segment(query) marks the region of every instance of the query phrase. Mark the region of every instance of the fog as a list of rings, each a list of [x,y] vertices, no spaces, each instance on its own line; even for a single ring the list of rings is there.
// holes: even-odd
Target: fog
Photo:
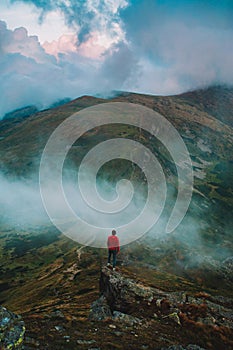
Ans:
[[[229,243],[227,248],[225,242],[216,243],[203,239],[203,232],[210,230],[208,221],[204,220],[200,221],[197,217],[208,215],[208,208],[204,209],[200,207],[195,209],[191,202],[191,208],[188,212],[183,220],[176,230],[169,234],[165,230],[171,210],[170,206],[174,203],[177,191],[173,188],[168,189],[165,208],[157,223],[144,235],[138,237],[137,241],[149,246],[153,249],[158,249],[159,254],[164,254],[168,251],[172,252],[180,249],[187,255],[185,261],[178,261],[177,264],[184,264],[184,269],[186,266],[194,266],[207,260],[213,259],[222,260],[230,256],[232,247]],[[1,174],[0,177],[0,185],[1,197],[0,201],[1,215],[0,223],[2,233],[9,228],[16,232],[41,233],[45,227],[53,227],[50,218],[53,222],[64,225],[64,233],[68,232],[68,237],[71,236],[67,230],[73,224],[67,217],[64,223],[61,223],[63,216],[60,214],[64,212],[63,204],[58,193],[54,192],[52,178],[48,183],[47,194],[49,201],[53,206],[54,217],[49,218],[43,204],[40,192],[39,184],[36,176],[29,179],[11,179]],[[77,180],[76,172],[73,170],[69,170],[64,177],[63,187],[66,198],[74,213],[85,222],[95,227],[96,232],[100,232],[102,227],[106,231],[104,237],[96,243],[88,231],[84,229],[78,224],[75,226],[77,233],[75,240],[84,245],[98,246],[98,244],[104,247],[105,240],[111,229],[126,225],[137,217],[145,206],[147,194],[145,188],[138,186],[134,183],[134,195],[132,201],[122,210],[115,214],[104,214],[92,208],[82,199]],[[116,183],[112,183],[106,180],[98,179],[97,186],[100,195],[107,201],[112,201],[117,198]],[[132,243],[136,240],[132,231],[132,236],[128,235],[127,242]],[[149,215],[155,215],[153,208],[149,211]],[[123,197],[123,201],[128,201],[127,196]],[[212,233],[218,235],[217,229]],[[120,234],[120,240],[125,243]],[[89,185],[87,176],[87,186]]]
[[[0,177],[0,189],[1,195],[0,199],[1,215],[1,223],[17,228],[21,227],[26,229],[36,227],[39,225],[48,225],[50,221],[42,200],[40,191],[39,182],[36,180],[38,176],[23,179],[9,178],[1,174]],[[99,227],[116,227],[124,224],[139,214],[140,210],[145,204],[145,200],[140,193],[136,194],[131,204],[125,208],[125,212],[121,212],[115,214],[99,212],[88,205],[82,197],[78,184],[72,171],[71,171],[64,181],[63,186],[66,198],[74,212],[80,217],[90,223]],[[55,216],[59,217],[64,209],[63,202],[59,200],[60,195],[54,191],[54,181],[50,178],[46,189],[48,200],[53,205]],[[99,180],[97,188],[102,197],[108,201],[114,200],[117,196],[115,185],[105,180]],[[127,201],[126,197],[121,200]],[[89,183],[87,178],[87,181],[87,187]]]
[[[18,179],[11,179],[7,177],[0,173],[0,191],[1,195],[0,200],[1,216],[0,223],[17,229],[21,227],[26,229],[40,225],[47,225],[49,222],[48,217],[44,209],[43,204],[41,200],[39,188],[39,184],[31,179],[26,179],[22,180]]]

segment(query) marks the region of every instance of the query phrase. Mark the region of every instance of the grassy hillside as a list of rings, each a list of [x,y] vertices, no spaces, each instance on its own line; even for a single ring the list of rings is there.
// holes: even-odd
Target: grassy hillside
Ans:
[[[233,188],[233,164],[232,155],[233,145],[232,112],[233,90],[218,87],[175,96],[152,96],[129,93],[121,93],[110,100],[84,96],[59,107],[39,112],[24,119],[18,118],[5,119],[0,122],[0,169],[2,178],[9,186],[12,193],[16,189],[15,184],[30,183],[37,184],[40,158],[46,143],[53,130],[70,115],[87,107],[111,101],[120,101],[134,103],[149,107],[165,116],[177,129],[185,142],[193,162],[194,178],[194,190],[190,207],[182,223],[172,234],[165,235],[159,225],[138,241],[123,248],[119,257],[120,270],[125,275],[168,292],[184,290],[192,295],[201,292],[208,293],[214,297],[221,295],[225,301],[232,297],[232,268],[233,244],[232,236]],[[15,222],[11,221],[16,212],[7,213],[4,208],[10,208],[9,199],[3,185],[4,192],[2,215],[0,219],[0,302],[14,312],[22,314],[26,323],[28,349],[72,349],[76,348],[85,349],[96,346],[102,349],[123,349],[124,342],[128,342],[133,350],[138,343],[137,332],[143,347],[143,336],[151,337],[154,327],[140,330],[130,329],[126,332],[121,325],[113,335],[111,322],[94,324],[88,320],[90,305],[99,296],[99,278],[101,266],[106,263],[106,250],[84,248],[62,235],[48,220],[42,224],[31,221],[34,208],[26,207],[29,212],[24,213],[29,219],[26,226],[19,220],[22,208],[17,208],[17,218]],[[64,167],[75,172],[84,155],[95,145],[110,138],[123,137],[141,142],[155,154],[161,165],[165,174],[168,187],[168,201],[165,208],[164,217],[169,214],[174,203],[177,191],[177,171],[171,156],[160,142],[141,129],[123,125],[113,125],[94,129],[87,133],[73,145],[68,154]],[[146,194],[146,183],[144,175],[138,167],[134,167],[127,161],[120,160],[106,163],[98,174],[98,178],[114,184],[123,177],[131,180],[139,191]],[[188,344],[189,339],[200,344],[194,330],[183,329],[176,340],[177,331],[170,323],[159,325],[157,321],[156,331],[160,333],[158,348],[176,343]],[[213,330],[205,328],[200,331],[205,339],[210,339],[206,349],[227,349],[231,336],[228,330],[218,330],[217,336]],[[22,191],[20,195],[23,203],[26,192]]]

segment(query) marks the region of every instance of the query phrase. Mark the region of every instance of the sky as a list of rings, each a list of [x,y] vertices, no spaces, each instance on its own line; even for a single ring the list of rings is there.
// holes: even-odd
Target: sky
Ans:
[[[92,95],[101,94],[108,97],[114,89],[159,95],[168,95],[218,84],[233,86],[233,0],[227,0],[103,0],[0,0],[0,119],[9,111],[29,105],[34,105],[41,109],[46,108],[58,100],[68,97],[73,99],[82,95]]]

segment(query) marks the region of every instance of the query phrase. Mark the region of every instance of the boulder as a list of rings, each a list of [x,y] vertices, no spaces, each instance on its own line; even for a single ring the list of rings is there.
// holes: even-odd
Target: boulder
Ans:
[[[105,297],[110,308],[113,313],[114,310],[126,313],[131,313],[132,306],[134,307],[142,302],[147,303],[145,304],[151,303],[154,298],[155,291],[153,289],[126,277],[121,274],[117,272],[113,272],[107,268],[103,267],[101,272],[100,283],[100,293]],[[164,299],[164,292],[160,291],[159,297]]]
[[[89,317],[90,320],[94,320],[98,321],[105,320],[112,317],[112,313],[105,297],[102,294],[102,296],[93,303],[92,303],[90,312]]]
[[[0,349],[5,349],[14,350],[23,349],[23,343],[25,331],[25,326],[21,316],[15,314],[9,311],[4,307],[0,306]]]
[[[118,311],[114,311],[113,314],[113,320],[121,322],[128,324],[132,326],[138,324],[140,324],[142,321],[138,318],[132,316]]]

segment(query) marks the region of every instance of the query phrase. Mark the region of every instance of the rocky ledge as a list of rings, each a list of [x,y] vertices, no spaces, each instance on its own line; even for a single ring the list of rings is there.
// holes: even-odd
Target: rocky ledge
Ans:
[[[25,332],[25,328],[24,323],[21,317],[9,311],[5,308],[1,306],[0,307],[0,349],[3,350],[16,350],[23,349],[23,341]]]
[[[225,350],[233,346],[233,316],[232,312],[233,304],[233,299],[219,296],[211,296],[210,294],[203,292],[196,293],[192,295],[185,291],[171,292],[165,292],[159,289],[145,285],[141,282],[127,277],[120,273],[103,267],[101,272],[100,281],[100,298],[92,304],[89,317],[93,321],[105,321],[120,322],[129,325],[137,325],[137,327],[154,327],[155,332],[157,324],[173,324],[177,328],[177,332],[188,329],[193,333],[202,331],[216,334],[220,344],[226,344]],[[204,349],[196,345],[189,344],[185,348],[180,345],[175,345],[171,347],[161,349],[193,349],[197,350]]]

